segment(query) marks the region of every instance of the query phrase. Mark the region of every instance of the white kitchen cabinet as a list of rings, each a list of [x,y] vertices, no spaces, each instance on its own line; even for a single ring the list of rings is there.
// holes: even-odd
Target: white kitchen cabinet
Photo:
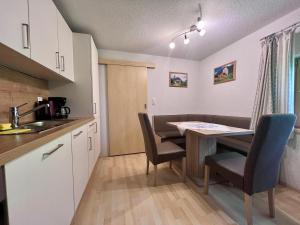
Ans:
[[[63,96],[67,97],[68,101],[68,105],[72,109],[70,116],[73,117],[80,117],[93,116],[98,119],[99,115],[99,84],[98,61],[98,56],[97,49],[90,34],[73,33],[73,40],[74,62],[74,70],[75,82],[62,85],[58,82],[53,81],[49,82],[49,87],[50,95],[55,96]]]
[[[92,123],[88,125],[88,155],[89,173],[89,177],[90,177],[93,171],[95,164],[96,160],[95,153],[95,129],[96,131],[95,125],[96,125],[93,121]]]
[[[101,147],[100,143],[101,141],[100,136],[101,138],[100,129],[100,118],[96,118],[98,119],[95,119],[96,126],[95,137],[95,153],[96,163],[100,155],[101,151]]]
[[[99,84],[98,59],[98,52],[91,35],[78,33],[73,33],[74,66],[75,83],[67,83],[63,85],[59,82],[53,81],[49,82],[49,91],[51,96],[65,96],[68,100],[68,105],[71,109],[71,117],[87,117],[93,116],[97,122],[97,132],[90,137],[93,138],[92,142],[88,139],[88,145],[96,149],[94,155],[93,163],[94,165],[100,153],[100,116],[99,97],[100,99]],[[92,152],[90,155],[90,162],[92,162]],[[90,174],[92,170],[90,165]],[[92,135],[92,132],[88,133]]]
[[[8,205],[9,224],[12,225],[55,225],[70,225],[74,213],[73,190],[72,157],[71,146],[71,134],[69,133],[50,142],[12,161],[5,165],[6,182]]]
[[[72,81],[74,81],[74,72],[73,51],[73,34],[71,30],[66,22],[63,17],[57,9],[58,29],[58,40],[59,44],[60,70],[60,74],[66,78]]]
[[[94,121],[89,124],[88,129],[88,140],[89,158],[89,176],[91,175],[93,171],[100,154],[100,136],[99,132],[100,130],[99,119],[95,119]]]
[[[30,58],[29,32],[28,9],[28,4],[27,0],[0,0],[0,43],[1,43]]]
[[[31,59],[35,60],[44,66],[55,72],[59,73],[60,63],[60,59],[58,46],[57,11],[56,7],[52,1],[53,0],[29,0],[29,14],[30,32],[31,54]]]
[[[89,179],[89,155],[87,141],[88,137],[87,136],[87,126],[82,126],[72,132],[72,144],[73,164],[73,168],[74,190],[74,200],[75,210],[76,210],[79,204]]]
[[[99,69],[98,61],[99,61],[98,57],[98,53],[97,48],[92,37],[91,38],[91,62],[92,84],[92,88],[93,92],[92,96],[93,102],[93,113],[95,118],[99,118],[100,117],[99,110],[100,103],[99,101],[100,97],[99,92]]]

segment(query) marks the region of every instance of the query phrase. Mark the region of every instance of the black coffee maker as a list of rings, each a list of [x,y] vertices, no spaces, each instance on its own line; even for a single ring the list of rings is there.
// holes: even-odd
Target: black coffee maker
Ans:
[[[65,106],[67,99],[64,97],[49,97],[48,99],[50,107],[51,108],[53,108],[49,110],[52,111],[52,119],[53,117],[56,119],[67,119],[71,111],[69,107]]]
[[[49,107],[36,111],[35,115],[37,120],[46,120],[63,119],[67,119],[71,111],[69,107],[65,106],[67,99],[64,97],[49,97],[48,100],[45,100],[37,102],[36,105],[43,104],[47,104],[50,106]]]

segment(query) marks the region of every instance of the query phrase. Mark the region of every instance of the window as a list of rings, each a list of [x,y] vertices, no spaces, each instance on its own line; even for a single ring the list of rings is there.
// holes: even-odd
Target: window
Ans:
[[[294,52],[295,58],[294,62],[295,74],[295,86],[294,109],[298,119],[297,118],[296,127],[300,128],[300,31],[298,32],[296,32],[294,36]]]

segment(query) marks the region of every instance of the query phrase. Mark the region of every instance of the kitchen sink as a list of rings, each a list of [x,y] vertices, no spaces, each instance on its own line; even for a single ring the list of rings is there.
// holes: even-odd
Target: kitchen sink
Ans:
[[[61,126],[71,122],[75,120],[67,119],[69,120],[57,120],[41,121],[37,121],[21,125],[20,128],[23,129],[30,129],[34,132],[39,132],[44,131]]]
[[[61,120],[37,121],[24,124],[20,125],[17,129],[12,129],[7,131],[12,131],[4,134],[19,134],[38,133],[43,132],[64,125],[73,121],[75,121],[71,119],[64,119],[66,120]],[[1,136],[1,131],[0,134]]]

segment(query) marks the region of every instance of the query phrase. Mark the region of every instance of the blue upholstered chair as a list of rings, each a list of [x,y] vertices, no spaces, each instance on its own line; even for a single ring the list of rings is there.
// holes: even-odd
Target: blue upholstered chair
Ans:
[[[253,224],[252,215],[252,198],[253,194],[261,192],[268,191],[268,196],[270,216],[275,217],[274,196],[274,189],[278,181],[280,165],[281,159],[286,145],[296,120],[296,116],[292,114],[275,114],[271,115],[265,115],[260,118],[251,146],[250,151],[247,157],[235,152],[225,153],[205,157],[205,183],[204,192],[208,195],[208,186],[210,169],[218,173],[244,192],[245,215],[248,225]]]

